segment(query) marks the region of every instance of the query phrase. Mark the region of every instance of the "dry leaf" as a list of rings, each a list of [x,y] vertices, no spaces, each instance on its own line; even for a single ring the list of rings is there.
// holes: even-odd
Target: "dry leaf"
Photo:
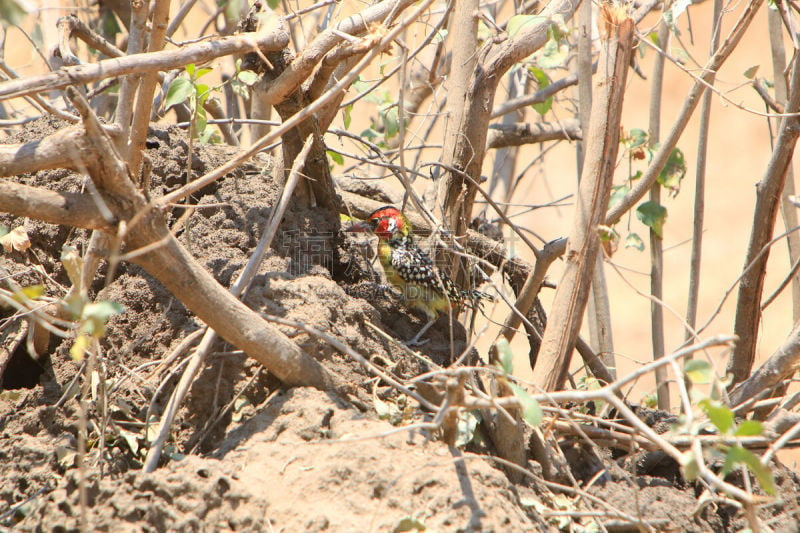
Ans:
[[[13,251],[24,252],[32,246],[28,235],[25,229],[21,226],[14,229],[0,239],[0,243],[3,247],[6,253]]]

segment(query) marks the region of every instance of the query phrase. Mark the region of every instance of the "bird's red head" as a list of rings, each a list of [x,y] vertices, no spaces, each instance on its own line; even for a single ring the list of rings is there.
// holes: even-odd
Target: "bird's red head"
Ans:
[[[388,240],[400,236],[404,237],[408,235],[410,231],[410,225],[402,212],[393,206],[385,206],[376,210],[367,218],[366,222],[354,225],[349,229],[352,231],[371,231],[382,240]]]

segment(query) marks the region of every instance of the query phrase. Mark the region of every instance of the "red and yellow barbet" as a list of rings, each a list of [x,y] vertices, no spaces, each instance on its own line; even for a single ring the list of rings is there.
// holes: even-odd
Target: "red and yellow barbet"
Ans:
[[[481,299],[491,300],[492,296],[477,290],[462,290],[452,281],[446,273],[436,268],[428,255],[415,244],[411,225],[401,211],[392,206],[385,206],[373,212],[365,222],[351,226],[350,231],[371,231],[379,238],[378,255],[388,281],[400,290],[407,305],[424,313],[429,321],[407,344],[412,345],[420,344],[419,339],[435,322],[440,314],[459,308],[467,303],[473,304]]]

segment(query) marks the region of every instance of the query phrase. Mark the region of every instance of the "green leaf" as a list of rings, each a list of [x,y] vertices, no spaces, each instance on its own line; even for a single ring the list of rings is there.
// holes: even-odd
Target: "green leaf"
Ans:
[[[178,452],[176,446],[173,444],[169,444],[164,447],[163,455],[164,455],[173,461],[180,461],[185,458],[185,454]],[[144,448],[142,450],[144,453]],[[144,456],[145,454],[141,454]]]
[[[339,165],[344,165],[344,159],[342,155],[336,152],[329,150],[326,152],[329,158]]]
[[[646,144],[648,139],[648,133],[641,129],[635,128],[629,132],[629,139],[628,144],[630,148],[635,148]]]
[[[368,95],[364,97],[365,101],[382,105],[389,105],[393,103],[390,94],[388,90],[384,89],[378,90],[373,87],[374,84],[367,84],[367,90],[371,90]]]
[[[433,45],[434,44],[439,44],[443,42],[448,34],[448,30],[446,29],[439,29],[441,30],[437,31],[432,40]]]
[[[644,224],[652,229],[658,238],[663,238],[663,226],[667,217],[667,209],[662,205],[654,201],[647,201],[638,206],[636,210],[636,216]]]
[[[196,70],[193,76],[192,76],[194,80],[196,80],[211,72],[213,69],[211,68],[205,67]]]
[[[426,531],[426,526],[422,522],[417,519],[410,517],[405,517],[398,522],[393,531],[395,533],[400,533],[412,531]]]
[[[185,66],[185,69],[190,78],[194,78],[195,74],[196,67],[194,63],[190,63]]]
[[[530,396],[530,395],[525,389],[514,383],[510,383],[511,387],[515,394],[522,408],[522,415],[524,420],[532,426],[537,426],[541,423],[542,415],[542,411],[538,402]]]
[[[614,228],[604,225],[597,225],[597,232],[600,238],[601,242],[612,242],[616,243],[619,239],[619,235]]]
[[[182,103],[187,100],[194,91],[194,87],[189,79],[180,77],[175,79],[171,82],[167,92],[167,96],[165,102],[165,109],[168,109],[174,105]]]
[[[693,481],[698,478],[699,472],[699,465],[696,457],[693,452],[690,451],[683,454],[682,459],[682,467],[684,478],[688,481]]]
[[[81,332],[97,337],[102,337],[105,333],[105,326],[109,318],[114,315],[124,312],[124,307],[117,302],[107,301],[100,301],[87,304],[83,308]]]
[[[486,24],[482,19],[478,23],[477,37],[480,44],[482,44],[493,38],[493,32]]]
[[[549,86],[551,82],[548,76],[541,68],[532,67],[528,69],[529,74],[536,80],[539,90],[543,89]],[[535,104],[532,104],[532,108],[541,115],[543,115],[549,111],[552,107],[553,102],[553,98],[549,97],[543,102]]]
[[[722,403],[705,398],[699,402],[699,405],[706,414],[711,422],[718,430],[720,434],[728,434],[734,425],[734,415],[733,411]]]
[[[244,99],[249,99],[250,95],[249,90],[246,84],[242,83],[239,79],[233,79],[231,82],[231,87],[234,93],[240,96]]]
[[[543,116],[552,108],[553,102],[553,97],[549,97],[543,102],[534,104],[533,103],[531,107],[538,113]]]
[[[280,0],[267,0],[267,4],[270,9],[275,10],[280,6]]]
[[[747,69],[743,72],[744,77],[751,80],[754,79],[759,69],[760,65],[753,65]]]
[[[684,153],[676,147],[671,153],[665,165],[657,179],[660,184],[669,190],[672,197],[676,196],[680,190],[680,184],[687,171]]]
[[[372,141],[379,137],[379,135],[373,128],[369,128],[361,132],[360,137],[361,137],[370,141]]]
[[[763,424],[759,421],[755,420],[744,420],[739,424],[734,433],[735,436],[743,437],[746,436],[759,436],[763,434],[764,430]]]
[[[507,339],[504,337],[499,339],[495,345],[497,352],[499,366],[506,375],[509,375],[513,373],[513,352]]]
[[[624,184],[623,185],[613,186],[611,192],[608,205],[609,210],[615,206],[620,203],[630,190],[629,186]]]
[[[383,117],[385,129],[384,134],[385,140],[388,141],[399,133],[399,122],[397,106],[393,106],[384,113]]]
[[[113,37],[119,34],[122,30],[118,22],[116,17],[111,9],[104,9],[102,13],[100,25],[101,26],[103,35],[111,38],[113,43]]]
[[[208,85],[203,83],[197,83],[194,87],[195,92],[198,103],[198,107],[202,107],[208,98],[210,94],[210,89]]]
[[[225,17],[227,21],[231,21],[235,24],[238,20],[240,13],[247,8],[247,6],[244,0],[225,0],[224,5]]]
[[[514,15],[509,20],[506,28],[508,36],[512,39],[525,27],[547,20],[545,17],[534,15]]]
[[[657,400],[657,396],[654,392],[646,395],[642,398],[642,402],[644,406],[652,409],[656,409],[658,404]]]
[[[711,382],[713,376],[712,371],[712,367],[708,361],[700,359],[693,359],[685,363],[684,368],[684,373],[689,380],[694,384],[707,384]]]
[[[351,86],[357,93],[361,94],[370,88],[371,84],[362,80],[359,75]]]
[[[69,352],[73,360],[77,362],[81,362],[84,358],[85,352],[88,347],[90,343],[90,339],[88,335],[80,334],[75,340],[73,344],[70,348]]]
[[[216,128],[211,128],[207,127],[198,135],[198,139],[201,144],[221,144],[221,139]]]
[[[351,104],[346,106],[343,110],[343,122],[345,130],[349,130],[352,118],[351,115],[353,107],[353,104]]]
[[[626,248],[631,248],[635,249],[640,252],[644,250],[645,246],[643,241],[639,235],[632,232],[627,235],[624,246]]]
[[[258,74],[250,70],[245,70],[238,72],[237,77],[240,81],[248,86],[252,86],[258,79]]]
[[[195,124],[195,132],[199,135],[203,133],[206,129],[207,125],[207,117],[205,109],[203,107],[199,107],[196,109]]]
[[[38,284],[27,286],[22,288],[18,291],[14,293],[14,299],[18,301],[34,300],[40,297],[45,293],[45,289],[44,285]]]
[[[739,446],[732,446],[728,451],[723,468],[723,475],[729,474],[738,464],[744,464],[755,476],[764,491],[771,495],[775,494],[776,488],[771,470],[760,462],[759,458],[754,454],[748,450]]]
[[[480,421],[480,411],[463,411],[459,413],[456,428],[455,446],[458,448],[462,448],[471,442],[474,438],[476,429]]]
[[[21,23],[30,10],[28,4],[19,0],[0,0],[0,20],[5,27],[16,25]]]
[[[245,397],[240,396],[234,401],[233,410],[231,417],[232,421],[236,422],[240,422],[243,418],[245,414],[245,408],[251,405],[250,400]]]
[[[536,57],[537,64],[542,68],[551,69],[560,67],[564,65],[569,55],[569,47],[567,43],[563,41],[557,36],[555,31],[548,30],[550,37]]]

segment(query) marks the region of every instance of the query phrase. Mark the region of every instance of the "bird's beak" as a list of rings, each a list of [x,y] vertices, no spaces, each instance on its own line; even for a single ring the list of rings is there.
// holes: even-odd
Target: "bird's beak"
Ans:
[[[373,230],[372,226],[367,222],[359,222],[348,227],[345,231],[350,232],[372,232]]]

